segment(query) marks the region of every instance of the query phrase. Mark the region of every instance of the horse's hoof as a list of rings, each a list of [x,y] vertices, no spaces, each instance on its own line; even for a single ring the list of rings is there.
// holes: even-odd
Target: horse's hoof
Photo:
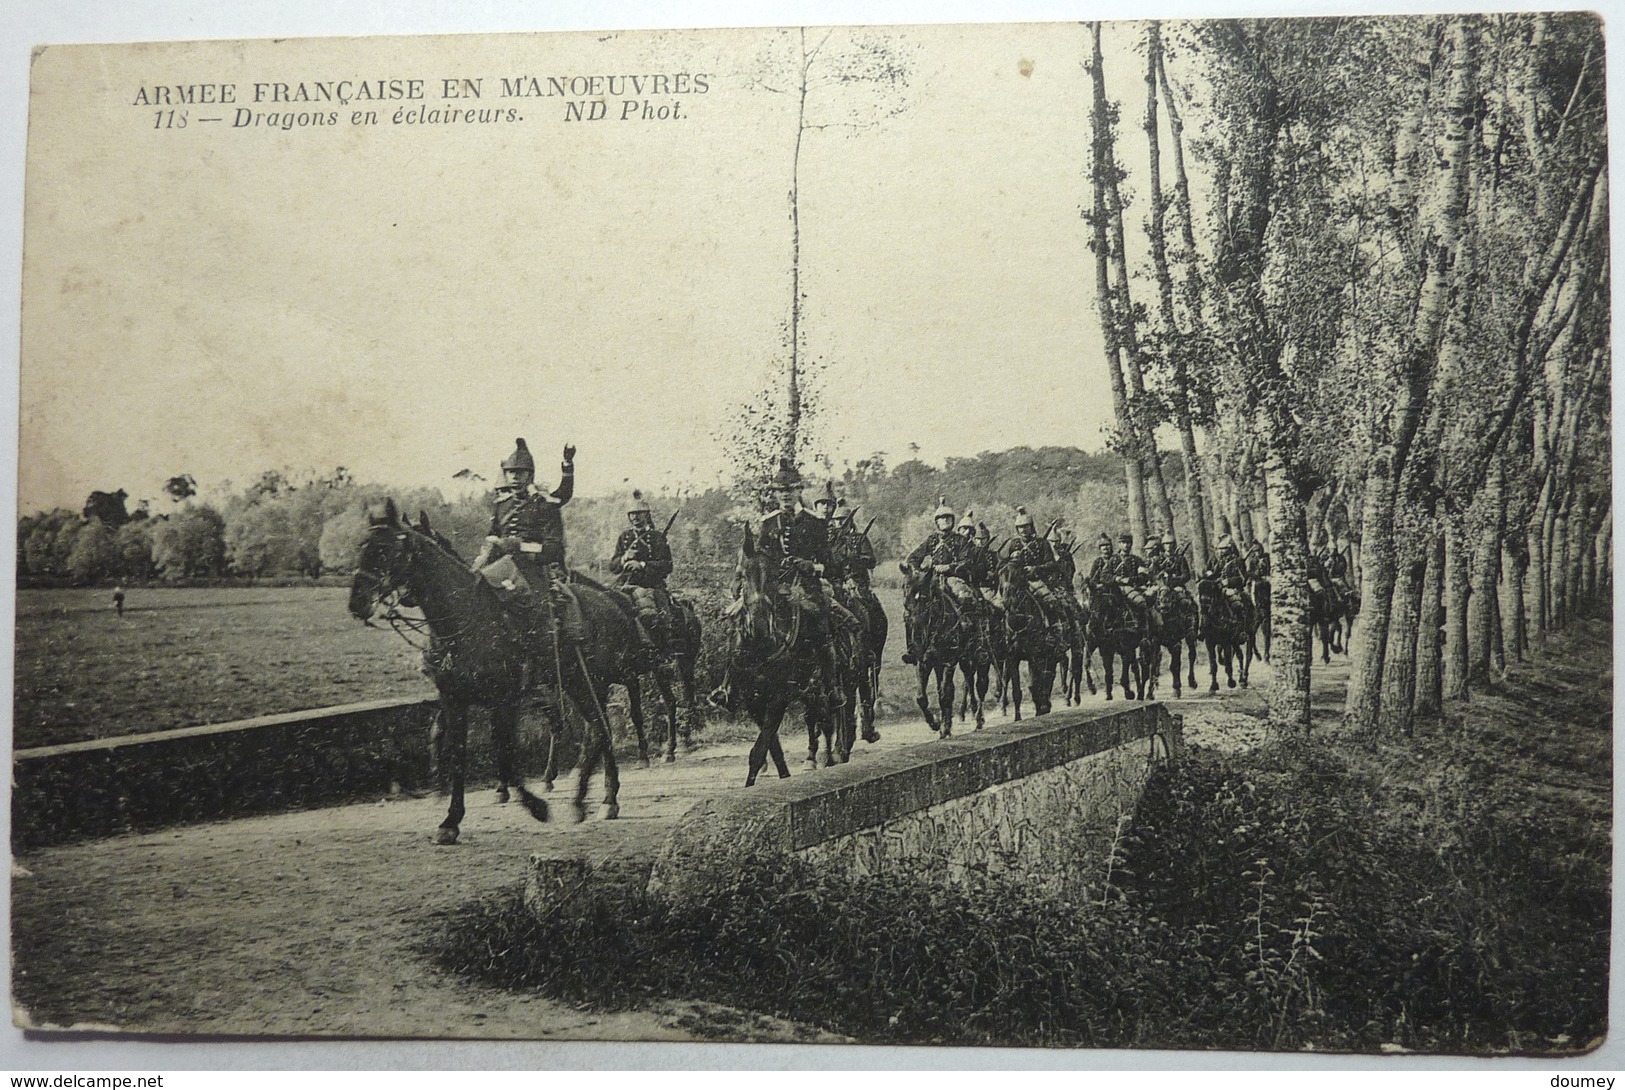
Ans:
[[[817,763],[815,759],[809,758],[804,763],[803,767],[805,771],[812,771],[817,769]]]
[[[756,779],[755,775],[750,775],[745,782],[745,786],[748,788],[754,786]]]
[[[777,774],[780,779],[790,778],[790,773],[787,768]]]
[[[649,769],[652,766],[649,758],[645,756],[640,758],[640,767],[645,770]]]
[[[836,754],[836,763],[841,764],[845,764],[850,762],[850,752],[844,750]]]
[[[437,845],[453,845],[457,843],[459,832],[458,828],[441,827],[437,829],[434,840]]]
[[[555,785],[553,781],[549,780],[544,782],[543,787],[544,791],[551,792],[555,790]]]
[[[676,754],[673,752],[668,752],[664,757],[664,763],[669,764],[675,763],[676,759]]]
[[[586,805],[581,801],[577,800],[572,803],[572,808],[574,816],[574,821],[578,824],[586,821],[588,814]]]
[[[1236,682],[1232,679],[1227,681],[1227,687],[1232,689],[1236,687]]]
[[[510,800],[510,791],[505,787],[497,789],[496,796],[496,800],[498,804],[507,804]]]
[[[864,732],[863,739],[866,743],[876,743],[881,740],[881,736],[878,731],[871,729]]]
[[[599,809],[599,818],[606,821],[615,820],[619,817],[619,808],[618,803],[603,803]]]

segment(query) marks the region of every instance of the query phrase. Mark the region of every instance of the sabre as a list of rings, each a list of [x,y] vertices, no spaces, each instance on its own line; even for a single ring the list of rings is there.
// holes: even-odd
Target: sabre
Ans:
[[[867,537],[869,530],[871,529],[878,517],[878,516],[872,516],[862,532],[862,536]]]
[[[665,527],[663,534],[668,534],[680,513],[680,509],[674,512]]]

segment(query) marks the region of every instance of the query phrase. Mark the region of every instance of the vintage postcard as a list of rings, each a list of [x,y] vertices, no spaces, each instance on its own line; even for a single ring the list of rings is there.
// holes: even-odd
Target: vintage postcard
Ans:
[[[1612,871],[1610,226],[1604,30],[1591,13],[1394,16],[561,32],[38,46],[30,64],[22,272],[10,897],[12,1022],[28,1032],[291,1038],[729,1042],[1142,1050],[1551,1057],[1593,1053],[1607,1035]]]

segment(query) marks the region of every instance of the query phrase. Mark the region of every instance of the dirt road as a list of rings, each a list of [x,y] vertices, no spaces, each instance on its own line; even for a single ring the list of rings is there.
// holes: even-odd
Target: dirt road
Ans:
[[[446,806],[441,798],[408,799],[226,822],[37,851],[13,860],[14,1019],[24,1026],[116,1029],[144,1033],[683,1040],[726,1034],[735,1040],[817,1040],[817,1031],[682,1002],[615,1016],[581,1011],[539,997],[488,990],[442,974],[419,952],[434,914],[518,886],[526,858],[543,837],[653,835],[702,796],[740,788],[748,745],[732,742],[683,755],[676,765],[623,771],[622,822],[538,825],[517,805],[498,806],[488,789],[473,791],[460,845],[436,849],[429,840]],[[1255,689],[1171,702],[1191,742],[1227,749],[1245,748],[1263,738],[1261,694]],[[1340,661],[1316,674],[1316,688],[1329,711],[1339,704],[1346,670]],[[887,723],[881,747],[919,744],[934,738],[922,723]],[[793,728],[782,734],[791,757],[801,751]],[[1257,667],[1253,680],[1266,682],[1269,668]],[[1086,698],[1086,706],[1106,706],[1100,697]]]

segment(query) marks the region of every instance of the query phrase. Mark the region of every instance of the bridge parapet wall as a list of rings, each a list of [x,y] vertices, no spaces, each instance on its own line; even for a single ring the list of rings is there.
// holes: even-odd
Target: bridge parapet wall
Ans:
[[[744,845],[795,854],[822,868],[857,876],[905,871],[944,883],[982,879],[1013,882],[1064,898],[1090,897],[1122,819],[1132,812],[1153,766],[1182,753],[1181,723],[1160,704],[1113,710],[1068,711],[892,752],[869,752],[847,765],[740,789],[698,804],[660,841],[609,859],[542,853],[532,856],[528,897],[540,909],[600,870],[605,878],[643,880],[651,891],[675,901],[702,900],[718,887]]]
[[[13,762],[12,843],[15,850],[168,825],[333,804],[428,786],[430,763],[430,727],[437,703],[431,699],[373,701],[203,726],[16,751]],[[470,745],[483,753],[487,731],[473,731]]]

